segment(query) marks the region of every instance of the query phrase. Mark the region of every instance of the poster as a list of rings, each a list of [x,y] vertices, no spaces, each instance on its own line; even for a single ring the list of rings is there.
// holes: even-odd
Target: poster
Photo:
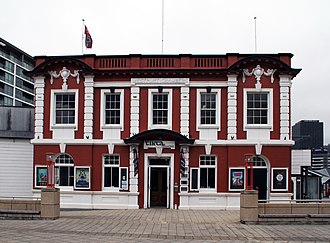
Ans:
[[[229,181],[230,186],[229,190],[244,190],[245,185],[244,180],[244,168],[230,168],[230,183]]]
[[[90,189],[90,168],[88,167],[75,167],[75,189]]]
[[[285,191],[288,189],[287,172],[288,172],[287,168],[273,168],[272,171],[272,190],[278,190]]]
[[[47,167],[36,167],[36,187],[40,187],[47,186]]]

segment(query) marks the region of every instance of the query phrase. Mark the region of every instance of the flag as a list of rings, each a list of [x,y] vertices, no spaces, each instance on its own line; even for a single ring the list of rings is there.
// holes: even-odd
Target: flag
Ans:
[[[91,36],[85,24],[85,44],[86,48],[92,48],[93,41]]]

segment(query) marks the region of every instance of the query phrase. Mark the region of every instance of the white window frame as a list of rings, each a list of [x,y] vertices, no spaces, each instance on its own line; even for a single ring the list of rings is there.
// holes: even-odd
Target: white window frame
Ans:
[[[78,110],[79,102],[78,104],[79,98],[79,93],[78,89],[69,89],[67,90],[58,89],[54,90],[51,90],[51,94],[50,111],[50,130],[52,130],[60,128],[74,128],[74,130],[78,130]],[[56,113],[56,108],[55,95],[60,94],[66,94],[69,93],[74,93],[75,95],[75,123],[73,124],[56,124],[56,116],[55,111]]]
[[[199,157],[199,167],[191,167],[190,169],[190,173],[189,178],[190,186],[189,184],[190,191],[201,192],[216,192],[217,190],[217,163],[218,159],[216,155],[205,155],[201,154]],[[201,176],[200,173],[201,168],[214,168],[215,170],[215,188],[201,188],[200,185]],[[201,165],[200,162],[200,156],[211,156],[215,157],[215,165]],[[192,188],[192,179],[193,181],[192,172],[193,170],[197,170],[197,190],[196,188]]]
[[[102,89],[101,92],[100,111],[100,126],[101,130],[106,129],[113,128],[117,128],[123,130],[124,126],[124,101],[124,89],[115,89],[114,88],[113,93],[120,93],[120,124],[106,124],[105,121],[106,117],[105,106],[106,108],[105,102],[106,94],[110,94],[112,93],[110,89]]]
[[[55,169],[54,173],[55,187],[60,188],[62,190],[66,191],[70,191],[74,189],[74,186],[75,178],[73,178],[73,185],[71,186],[59,186],[61,185],[57,184],[56,177],[56,173],[60,174],[59,173],[59,167],[72,167],[74,172],[73,175],[74,177],[75,175],[75,171],[74,161],[71,155],[64,153],[59,153],[61,154],[57,154],[55,160],[54,169]],[[72,158],[73,162],[73,163],[64,164],[58,163],[56,163],[56,159],[61,155],[64,155],[63,154],[67,155]]]
[[[164,88],[161,93],[160,93],[158,89],[149,89],[148,92],[148,125],[149,129],[172,129],[172,114],[173,110],[172,105],[172,89],[168,89]],[[168,123],[166,124],[153,124],[153,94],[162,94],[163,93],[167,93],[168,95]]]
[[[129,188],[129,177],[128,168],[126,167],[122,167],[120,166],[121,162],[121,159],[119,154],[103,154],[102,157],[102,190],[104,191],[108,191],[119,192],[119,190],[128,190]],[[107,167],[113,167],[118,168],[119,172],[119,178],[118,187],[105,187],[104,183],[105,175],[105,168]],[[105,164],[105,156],[117,156],[119,157],[119,161],[118,164],[108,165]],[[126,174],[127,178],[126,179],[127,183],[127,187],[123,187],[121,177],[122,179],[122,170],[126,170]]]
[[[262,128],[269,129],[273,130],[273,105],[274,107],[273,98],[273,89],[269,88],[256,89],[254,88],[245,88],[244,91],[244,96],[243,100],[244,100],[243,108],[244,118],[243,117],[244,123],[244,131],[246,131],[248,129]],[[247,121],[247,94],[249,93],[268,93],[268,114],[267,112],[268,119],[268,123],[266,124],[248,124]]]
[[[202,129],[212,128],[216,128],[219,131],[221,131],[221,89],[216,89],[212,88],[210,92],[211,93],[216,93],[216,124],[201,124],[201,94],[203,93],[207,93],[207,89],[197,89],[197,93],[196,102],[197,102],[196,107],[196,126],[198,131]]]
[[[280,191],[288,191],[288,184],[289,180],[288,175],[288,168],[282,167],[273,167],[275,168],[271,168],[271,191],[275,191],[273,192]],[[286,188],[284,189],[274,189],[273,180],[274,170],[285,170],[286,172]]]
[[[198,192],[200,187],[200,172],[198,167],[191,167],[190,170],[190,175],[189,177],[190,181],[189,179],[190,185],[190,191],[194,191]],[[197,170],[197,188],[192,188],[192,182],[193,178],[192,173],[193,175],[192,171],[195,170]]]
[[[199,188],[200,192],[216,192],[217,188],[217,160],[218,160],[216,155],[206,155],[201,154],[199,157]],[[213,188],[201,188],[200,183],[201,178],[201,174],[200,170],[203,168],[214,168],[215,172],[215,187]],[[200,161],[201,157],[201,156],[207,156],[214,157],[215,159],[215,165],[201,165]]]

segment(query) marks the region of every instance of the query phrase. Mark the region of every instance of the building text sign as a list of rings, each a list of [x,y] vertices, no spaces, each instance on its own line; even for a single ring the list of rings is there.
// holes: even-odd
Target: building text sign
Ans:
[[[155,140],[145,140],[144,143],[144,149],[153,148],[166,148],[175,149],[175,141],[171,141]]]

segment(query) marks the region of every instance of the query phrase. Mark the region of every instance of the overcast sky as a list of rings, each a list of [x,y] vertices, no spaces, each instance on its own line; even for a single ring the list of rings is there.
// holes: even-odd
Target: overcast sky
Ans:
[[[257,53],[274,53],[289,52],[294,54],[292,61],[292,68],[302,68],[301,73],[293,80],[292,93],[292,124],[303,119],[316,119],[324,122],[325,138],[325,144],[330,142],[330,0],[259,0],[164,0],[165,4],[164,33],[164,54],[180,54],[184,53],[203,54],[254,53],[254,17],[257,17]],[[93,39],[93,49],[83,52],[104,55],[129,54],[161,54],[162,24],[162,0],[47,0],[0,0],[1,11],[0,18],[0,36],[9,42],[33,56],[40,55],[82,55],[82,19],[84,19]]]

